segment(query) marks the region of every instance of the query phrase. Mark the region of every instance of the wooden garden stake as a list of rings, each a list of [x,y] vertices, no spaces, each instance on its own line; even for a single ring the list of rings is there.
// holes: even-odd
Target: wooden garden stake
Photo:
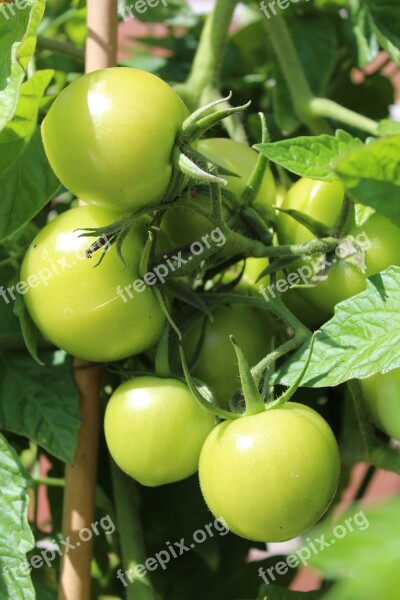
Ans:
[[[95,509],[95,491],[96,487],[99,432],[101,369],[96,367],[85,361],[74,358],[74,378],[80,397],[81,425],[78,443],[73,466],[66,466],[66,481],[63,511],[63,540],[76,547],[63,556],[61,566],[61,573],[59,593],[59,600],[90,600],[91,576],[90,571],[93,549],[93,532],[91,526],[94,521]],[[114,66],[116,62],[117,42],[117,0],[87,0],[87,16],[88,34],[86,50],[86,72]],[[87,541],[81,541],[89,537],[89,533],[85,531],[81,539],[78,535],[86,528],[92,532],[91,539]]]

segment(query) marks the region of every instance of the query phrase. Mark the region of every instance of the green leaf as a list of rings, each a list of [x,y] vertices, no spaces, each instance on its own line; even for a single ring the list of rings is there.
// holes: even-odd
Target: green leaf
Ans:
[[[367,8],[361,1],[356,0],[351,2],[349,7],[352,19],[352,27],[358,50],[358,66],[362,68],[371,63],[377,56],[379,49],[379,45],[376,36],[372,31],[371,24]]]
[[[39,368],[26,353],[16,352],[0,353],[0,427],[27,437],[42,446],[53,455],[68,463],[72,463],[76,446],[80,420],[77,393],[72,382],[69,366],[65,361],[65,355],[60,350],[51,356],[52,364]]]
[[[400,267],[389,267],[386,271],[367,279],[367,290],[338,304],[335,309],[335,315],[324,325],[316,336],[313,355],[301,386],[316,387],[335,386],[355,378],[363,379],[379,372],[384,373],[400,366]],[[275,380],[285,385],[293,384],[305,366],[311,341],[307,341],[278,371]]]
[[[376,508],[366,510],[361,514],[359,507],[354,507],[353,512],[343,516],[337,525],[341,525],[341,531],[347,530],[347,534],[339,540],[311,558],[310,562],[324,573],[327,578],[340,580],[324,597],[324,600],[354,600],[359,598],[363,600],[392,600],[398,597],[398,592],[400,588],[400,571],[393,565],[398,565],[400,560],[400,500],[398,497]],[[325,527],[320,528],[315,532],[317,537],[324,535],[328,539],[332,538],[332,530]],[[349,531],[345,523],[349,521],[353,516],[353,531]],[[354,528],[354,520],[356,516],[359,521],[359,526]]]
[[[354,150],[341,159],[336,166],[336,172],[344,181],[351,194],[356,201],[373,208],[400,226],[400,172],[399,168],[400,136],[393,136],[370,143]]]
[[[26,555],[34,546],[34,540],[28,524],[27,515],[28,497],[25,489],[30,485],[30,480],[19,460],[17,454],[2,435],[0,435],[0,515],[0,597],[16,600],[34,600],[35,596],[32,584],[29,575],[24,575],[20,570],[26,560]]]
[[[0,175],[2,175],[15,161],[31,138],[34,133],[36,128],[40,102],[48,85],[54,74],[52,70],[37,71],[34,76],[22,85],[19,102],[14,116],[0,134]]]
[[[253,146],[262,154],[275,163],[300,176],[330,180],[337,179],[335,168],[337,161],[351,150],[363,145],[361,141],[342,130],[337,130],[335,136],[325,134],[318,136],[302,136],[292,139],[266,144],[258,144]]]
[[[0,132],[14,115],[18,102],[21,85],[24,79],[27,68],[35,49],[37,30],[44,14],[45,0],[29,0],[29,5],[21,10],[16,4],[0,4]]]
[[[37,128],[33,136],[25,149],[14,163],[0,178],[0,241],[4,239],[19,229],[34,217],[58,191],[60,183],[51,169],[44,152],[39,129]]]
[[[39,365],[43,366],[44,364],[38,356],[37,349],[40,333],[29,314],[22,296],[18,293],[14,305],[14,313],[19,319],[20,326],[26,347],[32,357]]]
[[[397,64],[400,64],[400,30],[399,26],[400,20],[400,5],[398,0],[385,0],[383,3],[382,0],[365,0],[365,5],[368,9],[372,25],[372,29],[375,33],[382,48],[386,50]]]
[[[384,119],[379,123],[378,134],[380,136],[387,136],[400,135],[400,122],[389,119]]]

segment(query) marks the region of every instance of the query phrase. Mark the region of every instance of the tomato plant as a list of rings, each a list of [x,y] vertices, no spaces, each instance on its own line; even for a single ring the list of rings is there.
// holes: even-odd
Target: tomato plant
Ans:
[[[78,0],[0,1],[0,467],[1,561],[0,598],[171,600],[315,599],[392,600],[398,596],[397,571],[390,566],[400,554],[398,481],[400,466],[398,407],[400,328],[400,249],[399,118],[400,4],[394,0],[291,2],[165,0]],[[318,580],[301,568],[305,562],[320,569]],[[265,542],[279,541],[279,558],[271,546],[264,555]],[[380,506],[369,509],[376,494]]]
[[[47,156],[57,176],[75,194],[88,202],[113,210],[128,212],[145,205],[159,202],[166,193],[172,173],[171,155],[177,132],[188,113],[182,101],[168,85],[156,76],[141,70],[121,67],[88,74],[74,81],[57,97],[42,124],[42,135]]]
[[[151,376],[142,376],[125,382],[117,388],[108,402],[104,424],[106,440],[110,453],[121,469],[141,483],[148,486],[157,486],[182,480],[197,471],[201,447],[214,426],[215,420],[212,414],[196,403],[186,384],[176,379],[164,379]]]
[[[126,250],[129,262],[126,268],[121,272],[120,262],[114,247],[108,251],[102,264],[96,267],[95,260],[86,257],[85,252],[90,244],[87,237],[80,237],[80,228],[105,225],[115,219],[115,213],[99,207],[88,206],[69,210],[47,224],[32,242],[22,263],[21,280],[26,282],[24,300],[32,318],[45,337],[64,350],[87,360],[102,361],[118,360],[141,352],[152,346],[159,339],[164,321],[164,316],[152,289],[144,284],[130,296],[123,293],[123,289],[134,284],[139,279],[139,263],[145,240],[145,230],[142,224],[126,242]]]

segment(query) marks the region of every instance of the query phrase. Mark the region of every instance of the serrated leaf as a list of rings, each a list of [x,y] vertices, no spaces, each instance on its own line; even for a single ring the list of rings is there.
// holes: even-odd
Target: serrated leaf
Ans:
[[[327,578],[340,580],[324,597],[324,600],[354,600],[359,598],[363,600],[392,600],[398,597],[398,591],[400,587],[400,575],[399,570],[392,567],[400,562],[400,501],[398,497],[376,508],[360,511],[360,507],[354,507],[352,511],[342,517],[337,525],[341,525],[342,531],[347,529],[347,534],[339,539],[335,545],[331,544],[321,552],[315,555],[310,559],[310,563],[320,569]],[[326,525],[315,530],[315,537],[320,538],[323,534],[328,539],[332,537],[332,525],[329,531]],[[351,520],[353,532],[346,525]]]
[[[337,130],[335,136],[326,135],[314,136],[302,136],[292,139],[266,144],[258,144],[254,146],[259,152],[275,163],[300,176],[329,180],[337,179],[335,172],[335,166],[339,159],[355,148],[362,146],[362,141],[341,130]]]
[[[28,524],[27,515],[28,498],[26,490],[30,482],[29,478],[20,462],[16,453],[1,434],[0,437],[0,487],[1,491],[0,498],[0,567],[1,571],[0,584],[0,597],[16,600],[34,600],[35,596],[33,586],[29,576],[23,574],[19,568],[26,559],[26,555],[34,546],[34,540]]]
[[[30,141],[13,165],[0,177],[0,241],[4,239],[19,229],[34,217],[58,191],[60,183],[51,169],[44,152],[39,129],[37,128]]]
[[[9,168],[18,157],[34,133],[36,128],[40,102],[47,87],[54,74],[53,70],[37,71],[34,76],[22,85],[19,102],[14,116],[8,123],[0,134],[0,176]]]
[[[24,79],[27,67],[35,49],[37,31],[43,16],[45,7],[45,0],[29,0],[29,5],[22,9],[13,4],[0,4],[0,116],[0,132],[14,115],[18,102],[21,85]]]
[[[63,361],[55,361],[60,355],[60,351],[52,356],[53,364],[40,367],[25,353],[10,352],[6,353],[0,353],[0,427],[27,437],[42,446],[53,455],[68,463],[72,463],[76,446],[80,420],[77,393],[72,381],[68,365]]]
[[[336,172],[344,181],[351,194],[357,202],[370,206],[400,226],[400,171],[399,166],[400,144],[400,136],[393,136],[373,142],[352,151],[340,160],[336,166]]]
[[[385,136],[400,135],[400,122],[389,119],[384,119],[379,123],[378,132],[378,136]]]
[[[306,387],[318,387],[335,386],[348,380],[357,378],[362,379],[380,372],[385,373],[400,366],[400,267],[389,267],[385,272],[370,277],[367,281],[367,290],[338,304],[332,319],[322,326],[320,332],[316,336],[313,354],[302,384]],[[277,382],[287,385],[294,383],[304,367],[308,356],[310,341],[307,341],[278,371],[275,377]]]

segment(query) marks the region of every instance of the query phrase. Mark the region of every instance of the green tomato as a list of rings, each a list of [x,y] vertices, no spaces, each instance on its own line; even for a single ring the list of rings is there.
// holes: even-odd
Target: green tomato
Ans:
[[[268,294],[268,286],[271,284],[269,275],[262,278],[256,283],[259,274],[268,267],[269,263],[268,258],[246,258],[242,276],[235,288],[235,292],[240,294],[260,297],[264,285],[264,292]],[[322,312],[314,307],[302,297],[297,289],[293,288],[282,294],[282,301],[296,317],[302,321],[307,327],[314,327],[320,324],[319,312]],[[238,263],[225,272],[222,279],[223,284],[227,284],[237,278],[243,267],[243,261]],[[277,274],[277,280],[286,276],[280,270]]]
[[[400,247],[399,243],[400,229],[390,221],[378,213],[373,213],[361,227],[351,225],[347,233],[365,245],[366,272],[362,273],[356,266],[335,255],[327,258],[332,264],[327,278],[316,286],[309,288],[300,288],[299,293],[310,305],[311,310],[315,309],[321,321],[331,317],[336,304],[366,289],[366,278],[383,270],[393,264],[400,265]],[[344,197],[344,188],[340,182],[325,182],[302,179],[289,190],[282,207],[299,210],[329,226],[333,225],[339,216]],[[278,220],[278,233],[280,242],[284,244],[300,244],[314,239],[313,234],[289,216],[281,214]],[[304,265],[309,265],[314,272],[311,261],[300,261],[290,271],[295,272]]]
[[[117,67],[89,73],[76,80],[57,97],[42,124],[42,136],[47,156],[53,169],[64,185],[77,196],[90,203],[121,212],[131,212],[140,207],[161,201],[168,187],[172,172],[172,151],[177,134],[188,112],[182,101],[170,86],[154,75],[141,70],[125,67]]]
[[[239,177],[223,176],[228,182],[226,189],[239,197],[244,190],[248,180],[256,164],[258,157],[258,153],[244,144],[225,138],[210,138],[197,142],[196,149],[210,159],[227,169],[239,175]],[[167,210],[162,222],[162,226],[167,236],[175,247],[189,244],[194,241],[200,241],[203,235],[211,231],[213,227],[209,220],[188,208],[180,207]],[[267,167],[259,191],[253,205],[273,220],[274,214],[272,207],[275,200],[276,191],[274,179],[271,171]],[[194,200],[205,210],[211,211],[211,201],[208,195],[199,195]]]
[[[123,471],[144,485],[153,487],[182,480],[197,472],[200,453],[203,443],[215,425],[215,416],[195,400],[186,384],[179,380],[170,378],[164,379],[153,376],[142,376],[125,382],[115,390],[107,406],[104,423],[106,440],[110,452],[115,461]]]
[[[240,304],[229,306],[222,306],[213,311],[213,322],[207,319],[201,351],[193,370],[193,375],[208,385],[219,403],[226,406],[229,402],[229,398],[240,388],[239,374],[235,352],[229,337],[232,334],[243,351],[250,365],[254,365],[258,362],[270,351],[272,332],[271,323],[266,313]],[[203,321],[198,321],[184,338],[183,346],[189,360],[194,354],[202,334]]]
[[[366,379],[360,381],[361,386],[366,403],[373,423],[382,431],[392,438],[400,441],[400,369],[396,369],[384,374],[377,374]]]
[[[200,485],[205,500],[212,513],[217,517],[222,517],[231,531],[242,537],[255,541],[266,542],[279,542],[288,540],[305,532],[323,515],[334,497],[338,483],[340,467],[340,457],[335,438],[327,422],[311,408],[295,403],[287,403],[283,407],[221,423],[211,432],[202,449],[199,466]]]
[[[293,185],[284,197],[281,206],[284,209],[294,209],[305,213],[329,227],[333,226],[339,216],[343,203],[345,191],[343,184],[339,181],[328,182],[302,178]],[[305,227],[290,216],[280,212],[277,222],[277,229],[279,240],[281,244],[301,244],[316,238],[306,227]]]
[[[94,242],[94,238],[80,237],[80,229],[106,226],[116,220],[117,214],[99,207],[86,206],[67,211],[46,225],[33,241],[26,254],[21,269],[21,280],[26,283],[25,303],[32,318],[45,337],[57,346],[72,354],[91,361],[113,361],[137,354],[151,347],[160,337],[165,319],[153,290],[145,284],[134,293],[131,286],[139,279],[138,267],[146,238],[146,222],[142,221],[135,230],[125,240],[122,250],[128,266],[123,270],[115,246],[111,247],[100,265],[95,268],[101,249],[91,259],[85,258],[85,250]],[[130,297],[123,288],[130,286]]]

